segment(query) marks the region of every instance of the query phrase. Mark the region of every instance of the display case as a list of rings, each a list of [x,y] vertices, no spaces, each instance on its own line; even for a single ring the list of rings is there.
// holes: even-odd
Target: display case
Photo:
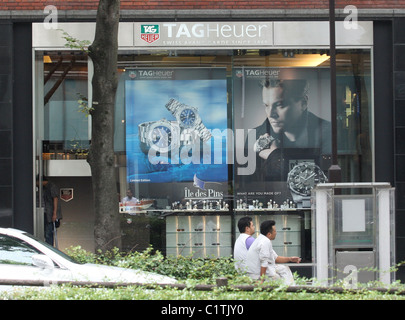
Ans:
[[[214,211],[172,210],[165,212],[166,228],[166,254],[177,256],[190,256],[195,258],[206,257],[228,257],[233,255],[233,245],[239,234],[237,223],[240,218],[247,215],[252,216],[256,231],[255,238],[259,235],[261,222],[272,219],[276,221],[277,232],[277,236],[273,243],[273,247],[279,256],[298,256],[302,258],[304,262],[312,262],[311,247],[311,234],[310,211],[294,209],[284,210],[280,209],[268,210],[234,210],[229,212],[223,211]]]
[[[190,256],[195,258],[206,257],[223,257],[232,255],[232,218],[229,213],[220,215],[217,213],[206,214],[208,213],[196,213],[189,211],[183,212],[174,212],[166,216],[166,254],[177,256]]]

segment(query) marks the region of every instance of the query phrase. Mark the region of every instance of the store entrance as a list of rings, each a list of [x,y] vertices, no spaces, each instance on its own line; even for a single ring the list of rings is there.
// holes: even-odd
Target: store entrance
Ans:
[[[49,177],[48,179],[57,185],[60,191],[60,198],[63,217],[60,226],[57,230],[58,248],[63,251],[72,246],[80,246],[87,251],[94,252],[94,210],[91,177]]]

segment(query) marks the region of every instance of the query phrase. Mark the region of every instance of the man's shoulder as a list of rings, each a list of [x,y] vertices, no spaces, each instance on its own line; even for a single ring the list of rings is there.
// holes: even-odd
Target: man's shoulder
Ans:
[[[256,130],[257,137],[258,136],[262,135],[264,134],[269,132],[267,132],[268,130],[268,119],[266,118],[263,122],[263,123],[258,126],[252,129]]]
[[[237,239],[237,240],[244,241],[249,237],[249,235],[245,233],[240,233]]]
[[[308,114],[308,118],[309,124],[314,123],[325,125],[330,125],[330,121],[327,120],[320,117],[309,111],[308,110],[307,116]]]
[[[54,183],[50,181],[48,181],[48,182],[45,186],[46,189],[50,190],[54,190],[58,189],[58,188],[55,183]]]
[[[253,246],[257,247],[258,246],[262,245],[263,243],[267,243],[271,241],[265,236],[261,234],[254,240],[254,241],[252,245]]]

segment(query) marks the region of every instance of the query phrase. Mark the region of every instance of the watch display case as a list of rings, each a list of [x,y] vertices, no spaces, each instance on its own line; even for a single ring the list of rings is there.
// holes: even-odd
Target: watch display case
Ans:
[[[303,262],[311,262],[312,258],[311,251],[311,244],[310,215],[309,211],[296,209],[286,210],[274,209],[276,210],[239,210],[224,212],[195,212],[191,211],[177,212],[172,211],[166,218],[166,255],[174,255],[189,256],[196,258],[228,257],[233,255],[233,247],[235,240],[239,235],[239,231],[237,227],[237,221],[242,217],[247,215],[252,217],[256,230],[254,237],[258,237],[260,230],[260,224],[266,220],[276,220],[277,237],[272,241],[274,249],[279,256],[297,256],[301,257]]]
[[[188,215],[172,215],[166,217],[166,255],[174,255],[191,256],[195,258],[206,257],[223,257],[232,255],[232,242],[231,215]]]

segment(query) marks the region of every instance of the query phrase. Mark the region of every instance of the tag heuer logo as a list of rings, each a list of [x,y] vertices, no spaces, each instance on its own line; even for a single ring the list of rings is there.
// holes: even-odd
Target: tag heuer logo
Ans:
[[[149,43],[151,43],[159,39],[159,25],[141,25],[141,39]]]

